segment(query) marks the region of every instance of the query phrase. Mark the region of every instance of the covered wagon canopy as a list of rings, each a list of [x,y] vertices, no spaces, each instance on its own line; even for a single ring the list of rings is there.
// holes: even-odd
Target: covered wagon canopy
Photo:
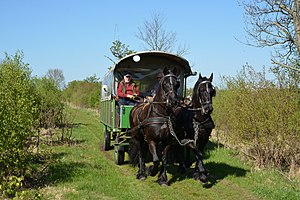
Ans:
[[[114,69],[115,75],[119,74],[122,75],[129,71],[136,75],[134,78],[139,79],[139,74],[143,75],[144,74],[148,75],[159,69],[159,70],[163,70],[163,68],[168,67],[176,67],[179,73],[178,75],[185,77],[185,78],[193,74],[190,67],[189,62],[185,59],[177,55],[160,51],[145,51],[143,52],[138,52],[127,56],[119,60],[115,65]]]
[[[142,95],[146,95],[149,94],[154,85],[157,80],[156,77],[165,67],[176,68],[177,72],[178,80],[180,81],[181,85],[178,91],[179,96],[183,97],[183,93],[185,86],[186,78],[192,75],[196,75],[192,71],[190,67],[189,62],[185,59],[181,57],[174,54],[169,53],[160,51],[142,51],[144,52],[139,52],[128,55],[119,60],[103,80],[110,88],[113,95],[117,94],[116,93],[118,82],[122,80],[124,75],[129,72],[132,74],[133,79],[139,87]],[[112,85],[108,84],[109,81]]]

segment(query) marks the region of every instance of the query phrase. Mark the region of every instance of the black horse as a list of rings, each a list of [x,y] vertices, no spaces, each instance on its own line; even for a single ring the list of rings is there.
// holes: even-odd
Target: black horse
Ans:
[[[154,97],[153,102],[136,105],[130,112],[130,122],[131,128],[129,131],[131,134],[131,141],[129,155],[132,162],[138,156],[138,163],[139,171],[138,169],[137,179],[146,179],[147,175],[155,176],[159,172],[160,158],[161,155],[162,167],[158,179],[158,183],[161,185],[167,185],[168,181],[166,173],[167,157],[168,151],[174,139],[172,135],[175,118],[173,111],[173,109],[178,103],[177,91],[180,85],[176,75],[176,70],[164,69],[164,75],[159,84],[160,86],[157,93]],[[145,164],[146,154],[149,150],[152,156],[153,166],[146,169]],[[158,144],[162,150],[160,153],[157,148]]]
[[[186,167],[191,165],[191,162],[189,154],[189,150],[191,149],[195,155],[196,161],[195,169],[194,174],[194,178],[201,181],[202,183],[207,184],[207,172],[202,161],[204,148],[208,142],[211,132],[214,127],[214,123],[210,115],[213,110],[212,103],[212,99],[216,92],[212,84],[213,74],[208,78],[203,77],[199,73],[199,77],[193,88],[193,93],[190,105],[186,106],[179,106],[175,109],[176,121],[176,135],[178,135],[177,140],[179,144],[182,148],[176,148],[182,151],[178,154],[179,158],[180,169],[183,173]],[[182,153],[187,151],[187,155],[183,156]],[[184,147],[190,147],[184,151],[183,152]]]

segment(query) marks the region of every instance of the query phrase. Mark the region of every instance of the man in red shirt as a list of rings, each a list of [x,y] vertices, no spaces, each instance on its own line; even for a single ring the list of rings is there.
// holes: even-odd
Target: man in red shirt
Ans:
[[[141,95],[137,85],[132,81],[132,77],[131,73],[127,73],[124,75],[124,79],[120,82],[119,83],[117,91],[117,94],[119,98],[118,102],[119,106],[120,109],[121,105],[135,105],[136,103],[136,101],[134,101],[134,97]]]

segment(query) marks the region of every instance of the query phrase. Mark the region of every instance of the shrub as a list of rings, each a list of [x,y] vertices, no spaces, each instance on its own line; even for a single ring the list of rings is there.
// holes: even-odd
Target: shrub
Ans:
[[[299,89],[287,85],[283,86],[282,83],[280,86],[273,81],[266,80],[264,72],[255,72],[251,66],[245,66],[243,70],[235,78],[229,77],[223,77],[223,87],[219,90],[214,102],[214,118],[218,129],[221,136],[228,143],[238,148],[248,156],[254,160],[259,167],[274,166],[280,169],[288,169],[292,170],[295,166],[300,166],[300,126],[299,122],[300,114],[300,101]]]
[[[21,52],[17,52],[14,56],[8,56],[6,53],[4,59],[0,64],[0,144],[0,180],[1,190],[4,194],[7,189],[11,192],[7,193],[12,195],[13,191],[12,187],[7,188],[7,179],[8,180],[12,179],[9,177],[22,177],[25,173],[29,166],[28,160],[30,153],[27,148],[26,141],[35,134],[34,128],[37,122],[39,107],[39,99],[33,82],[31,76],[31,72],[28,67],[28,65],[23,63],[23,55]],[[15,178],[12,180],[20,180]]]
[[[64,107],[62,96],[62,92],[61,91],[53,79],[42,77],[43,78],[35,79],[35,83],[37,88],[38,95],[41,100],[40,110],[39,121],[39,127],[44,128],[53,128],[58,127],[62,125],[62,119],[63,115]]]
[[[100,83],[98,82],[90,82],[87,80],[85,81],[73,81],[69,83],[67,87],[64,91],[64,96],[67,102],[72,104],[73,105],[84,108],[99,108],[100,94]]]

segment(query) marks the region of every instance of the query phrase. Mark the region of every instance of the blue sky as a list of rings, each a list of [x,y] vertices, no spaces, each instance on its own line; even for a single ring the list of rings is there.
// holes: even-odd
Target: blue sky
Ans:
[[[246,34],[244,30],[243,8],[239,6],[237,0],[219,1],[204,1],[154,0],[150,1],[132,0],[123,1],[79,0],[53,0],[49,1],[37,0],[0,0],[0,58],[4,58],[4,51],[13,56],[18,49],[24,52],[24,61],[29,64],[33,75],[42,76],[50,69],[62,69],[67,83],[73,80],[82,80],[95,74],[101,78],[112,64],[105,56],[113,57],[109,50],[114,40],[118,39],[128,45],[130,49],[143,50],[143,43],[136,36],[139,27],[156,12],[162,14],[166,21],[165,30],[176,32],[178,43],[189,45],[189,53],[184,56],[190,63],[192,69],[206,76],[214,72],[214,81],[218,84],[222,75],[234,76],[247,62],[260,72],[265,65],[267,69],[270,64],[270,50],[250,47],[240,43],[235,38],[244,40]],[[195,78],[190,78],[189,85],[194,84]]]

